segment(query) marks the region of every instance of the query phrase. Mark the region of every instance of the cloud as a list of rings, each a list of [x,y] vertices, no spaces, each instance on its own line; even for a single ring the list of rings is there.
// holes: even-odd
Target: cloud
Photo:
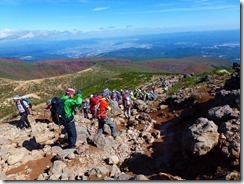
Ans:
[[[128,28],[132,28],[134,26],[130,25],[128,25],[126,26],[127,30]]]
[[[92,10],[93,11],[101,11],[109,9],[111,7],[97,7]]]
[[[132,12],[120,13],[121,14],[151,14],[156,13],[173,12],[179,12],[192,11],[209,10],[217,10],[224,9],[229,10],[227,9],[232,10],[239,10],[239,6],[229,5],[225,5],[221,6],[211,6],[199,7],[195,7],[179,8],[170,8],[166,9],[152,10],[136,12]]]
[[[10,37],[14,35],[14,31],[10,29],[6,29],[8,28],[5,29],[1,31],[0,32],[0,39],[4,39]]]

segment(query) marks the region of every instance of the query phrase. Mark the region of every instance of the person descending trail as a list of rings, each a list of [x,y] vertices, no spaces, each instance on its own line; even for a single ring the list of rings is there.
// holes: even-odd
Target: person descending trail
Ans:
[[[32,107],[33,106],[29,98],[27,97],[29,96],[23,96],[21,99],[24,101],[26,101],[29,107],[29,110],[31,110],[30,113],[31,115]]]
[[[102,98],[100,100],[98,109],[97,113],[98,123],[99,123],[98,128],[98,135],[99,135],[103,134],[104,130],[104,124],[106,124],[110,127],[112,136],[113,136],[115,139],[117,135],[116,132],[116,124],[109,118],[107,114],[110,109],[111,111],[111,109],[108,104],[107,100],[109,99],[109,94],[106,90],[104,93],[103,91]]]
[[[74,120],[74,111],[77,106],[81,105],[82,101],[82,92],[80,88],[75,94],[75,90],[71,88],[69,88],[66,90],[66,94],[61,97],[61,98],[64,102],[64,106],[65,116],[66,121],[63,124],[68,135],[68,147],[66,148],[75,148],[76,144],[77,135],[76,128]]]
[[[18,123],[17,128],[23,129],[24,127],[29,128],[31,128],[30,121],[29,123],[28,116],[30,113],[29,107],[27,102],[20,98],[21,97],[17,95],[13,97],[13,99],[16,104],[16,106],[18,110],[19,114],[21,117]]]

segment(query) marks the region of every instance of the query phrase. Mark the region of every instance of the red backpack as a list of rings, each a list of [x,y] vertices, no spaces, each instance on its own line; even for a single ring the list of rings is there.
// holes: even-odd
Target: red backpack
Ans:
[[[100,98],[101,100],[102,96],[93,96],[90,100],[90,105],[92,105],[92,106],[96,105],[100,102]]]

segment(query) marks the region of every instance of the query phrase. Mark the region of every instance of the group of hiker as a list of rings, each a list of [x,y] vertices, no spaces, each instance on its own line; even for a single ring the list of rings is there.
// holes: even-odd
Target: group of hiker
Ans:
[[[111,119],[108,114],[111,109],[109,103],[111,100],[117,103],[118,107],[124,110],[125,117],[129,120],[131,115],[131,109],[136,107],[136,100],[142,100],[146,103],[157,98],[157,95],[155,91],[155,87],[152,85],[149,89],[143,90],[142,88],[133,90],[124,89],[119,91],[115,90],[110,91],[108,88],[104,89],[102,93],[98,94],[92,94],[89,99],[82,99],[82,89],[75,90],[69,87],[65,92],[65,94],[60,97],[55,97],[47,101],[45,110],[50,110],[52,119],[53,122],[60,125],[63,125],[65,129],[68,136],[68,144],[67,148],[75,148],[77,136],[75,123],[74,122],[74,116],[76,112],[77,114],[77,109],[81,108],[85,118],[89,118],[89,112],[93,118],[98,120],[98,129],[97,134],[99,135],[103,134],[104,130],[104,125],[106,124],[110,127],[112,136],[116,139],[117,135],[116,130],[116,125]],[[21,129],[26,128],[30,128],[31,126],[27,116],[31,113],[31,104],[27,97],[25,100],[17,95],[13,99],[15,103],[21,117],[17,127]]]

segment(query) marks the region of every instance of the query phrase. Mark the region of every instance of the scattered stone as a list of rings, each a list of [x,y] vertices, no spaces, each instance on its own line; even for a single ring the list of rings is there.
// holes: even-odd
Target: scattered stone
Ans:
[[[110,177],[114,177],[116,174],[120,174],[121,172],[117,165],[115,164],[113,164],[110,175]]]
[[[149,180],[147,177],[141,174],[139,176],[138,174],[135,178],[134,176],[134,180]]]

